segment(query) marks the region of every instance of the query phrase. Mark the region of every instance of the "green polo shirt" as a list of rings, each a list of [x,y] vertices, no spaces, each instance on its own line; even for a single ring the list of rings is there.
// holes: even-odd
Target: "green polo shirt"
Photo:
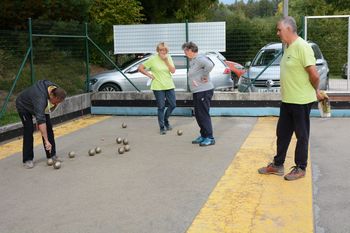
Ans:
[[[163,60],[157,54],[151,56],[148,60],[143,63],[146,69],[150,70],[153,75],[155,79],[152,82],[151,86],[151,90],[165,90],[174,89],[175,87],[172,76],[167,66]],[[174,67],[173,61],[170,55],[168,55],[168,59],[170,64]]]
[[[296,40],[285,49],[280,65],[280,72],[281,90],[282,102],[286,103],[299,104],[305,104],[313,102],[317,100],[316,96],[316,92],[309,80],[309,76],[305,68],[312,65],[315,65],[316,61],[313,51],[311,47],[306,41],[299,37],[297,40]]]

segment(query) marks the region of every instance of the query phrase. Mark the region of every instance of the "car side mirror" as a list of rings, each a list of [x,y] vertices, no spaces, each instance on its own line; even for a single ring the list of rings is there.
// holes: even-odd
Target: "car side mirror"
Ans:
[[[322,59],[317,59],[316,61],[316,65],[323,65],[324,63]]]
[[[138,67],[136,66],[132,67],[126,72],[128,73],[132,73],[130,74],[134,73],[137,73],[138,71]]]
[[[249,61],[245,63],[245,68],[249,68],[251,65],[251,61]]]

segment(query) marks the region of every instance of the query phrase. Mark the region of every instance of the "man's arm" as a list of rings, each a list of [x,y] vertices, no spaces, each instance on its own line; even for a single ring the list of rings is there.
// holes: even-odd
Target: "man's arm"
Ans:
[[[48,139],[47,130],[47,128],[46,123],[40,123],[42,124],[38,124],[39,132],[40,130],[41,134],[44,139],[45,145],[44,145],[46,150],[50,152],[51,153],[52,146]]]
[[[318,71],[317,70],[315,65],[312,65],[305,68],[309,76],[309,80],[314,89],[315,89],[317,98],[318,100],[322,100],[324,96],[320,95],[319,84],[320,80]]]

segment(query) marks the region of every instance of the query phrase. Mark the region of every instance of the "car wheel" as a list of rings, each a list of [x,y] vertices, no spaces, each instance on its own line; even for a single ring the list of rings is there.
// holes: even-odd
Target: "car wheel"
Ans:
[[[113,83],[109,83],[102,85],[99,89],[99,91],[117,92],[121,91],[121,88],[117,85]]]

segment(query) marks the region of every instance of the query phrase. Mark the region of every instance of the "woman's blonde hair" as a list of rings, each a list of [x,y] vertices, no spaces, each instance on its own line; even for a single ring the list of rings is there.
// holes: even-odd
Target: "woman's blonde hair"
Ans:
[[[158,53],[161,49],[165,49],[167,53],[169,52],[169,48],[165,42],[161,42],[157,45],[156,50]]]

